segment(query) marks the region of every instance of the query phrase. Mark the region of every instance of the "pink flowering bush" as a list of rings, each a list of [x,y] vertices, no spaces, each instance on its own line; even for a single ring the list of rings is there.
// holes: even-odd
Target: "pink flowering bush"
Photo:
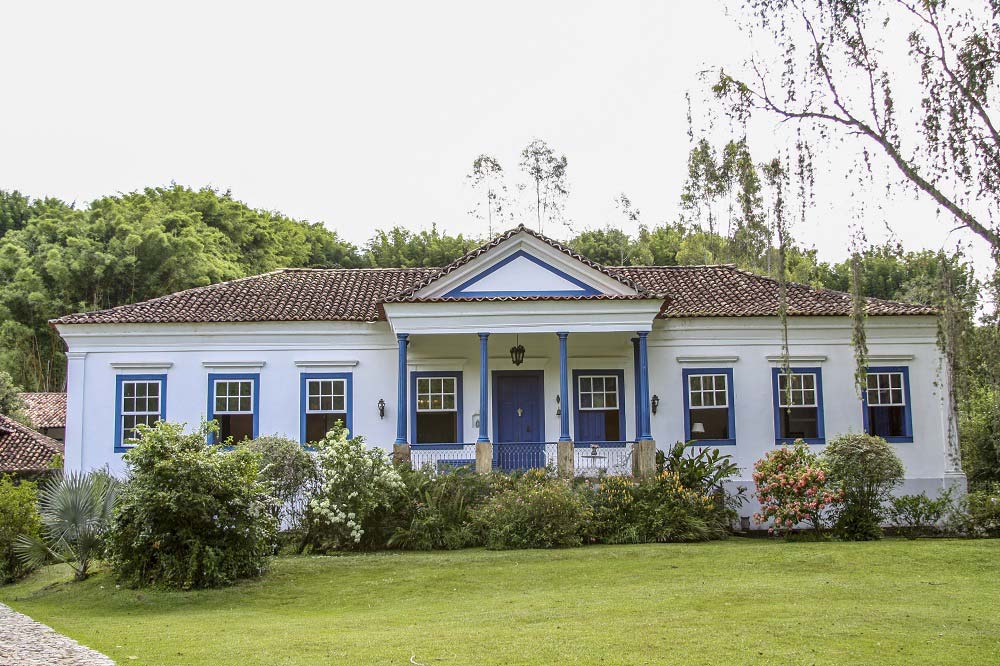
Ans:
[[[773,526],[767,531],[779,534],[790,531],[794,525],[804,522],[811,523],[817,531],[822,529],[825,512],[841,501],[840,495],[829,487],[826,472],[819,457],[801,440],[797,440],[791,447],[785,446],[773,450],[755,463],[753,477],[756,487],[756,495],[761,505],[761,511],[752,516],[758,525],[773,521]]]

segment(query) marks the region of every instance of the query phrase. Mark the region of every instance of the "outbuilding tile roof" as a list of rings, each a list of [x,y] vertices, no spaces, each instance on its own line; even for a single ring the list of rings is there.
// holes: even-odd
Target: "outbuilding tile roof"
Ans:
[[[25,405],[27,414],[34,428],[52,428],[65,427],[66,421],[66,392],[27,392],[19,394]]]
[[[413,299],[411,295],[450,268],[360,269],[286,269],[252,277],[183,291],[148,301],[99,311],[75,314],[53,320],[53,324],[99,324],[306,321],[385,321],[382,303]],[[581,258],[606,274],[637,288],[639,296],[506,297],[475,299],[437,299],[433,300],[557,300],[663,298],[662,318],[775,316],[778,312],[779,290],[777,281],[726,265],[669,267],[602,267]],[[788,287],[788,311],[791,316],[850,315],[853,303],[849,294],[792,283]],[[936,312],[932,307],[868,298],[865,309],[869,315],[930,315]]]
[[[48,471],[54,457],[63,452],[63,447],[57,441],[28,428],[4,415],[0,415],[0,473],[34,473]]]

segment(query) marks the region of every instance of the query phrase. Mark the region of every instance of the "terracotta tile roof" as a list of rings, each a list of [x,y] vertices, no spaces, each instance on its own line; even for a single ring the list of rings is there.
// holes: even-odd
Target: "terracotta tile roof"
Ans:
[[[519,233],[530,235],[562,253],[573,258],[587,266],[608,276],[637,291],[643,296],[647,293],[642,285],[634,282],[628,277],[616,273],[574,251],[570,248],[540,233],[526,227],[522,224],[499,235],[441,269],[436,269],[436,273],[415,284],[410,288],[386,299],[385,302],[417,302],[421,299],[412,299],[413,294],[507,241]],[[533,298],[518,297],[501,297],[493,300],[537,300]],[[427,299],[428,303],[438,300],[468,300],[477,301],[488,300],[483,298],[467,299]]]
[[[147,301],[99,311],[69,315],[52,321],[61,324],[96,323],[186,323],[209,322],[316,321],[376,321],[384,318],[378,305],[386,298],[410,288],[416,283],[437,272],[437,268],[413,268],[409,269],[284,269],[261,275],[187,290]]]
[[[779,286],[776,280],[741,270],[731,265],[708,266],[644,267],[617,267],[608,269],[617,272],[645,285],[651,291],[670,294],[661,312],[660,318],[777,316],[779,301]],[[788,313],[793,316],[851,315],[853,298],[847,293],[790,283],[788,287]],[[931,306],[900,303],[878,299],[867,299],[866,310],[868,315],[933,315],[937,311]]]
[[[51,462],[56,455],[63,452],[63,446],[53,439],[34,431],[6,416],[0,414],[0,473],[31,473],[47,471]]]
[[[21,393],[20,396],[25,404],[27,414],[34,428],[50,428],[65,427],[66,421],[66,392],[35,392],[33,393]]]
[[[183,291],[148,301],[100,311],[70,315],[54,320],[53,324],[247,322],[282,321],[384,321],[383,302],[412,298],[407,296],[443,271],[438,268],[412,268],[408,269],[286,269],[252,277]],[[602,272],[639,288],[641,296],[509,297],[473,300],[551,300],[664,298],[660,318],[776,316],[778,309],[778,283],[728,265],[670,267],[599,267]],[[793,284],[789,285],[789,313],[794,316],[850,315],[852,297],[845,293]],[[866,308],[871,315],[935,315],[934,308],[869,298]]]

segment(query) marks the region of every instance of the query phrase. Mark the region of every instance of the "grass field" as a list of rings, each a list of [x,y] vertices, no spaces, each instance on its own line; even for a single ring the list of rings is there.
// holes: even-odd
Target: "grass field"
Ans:
[[[101,573],[82,583],[70,583],[67,569],[51,566],[18,585],[0,588],[0,600],[128,665],[391,664],[498,664],[964,664],[1000,664],[1000,541],[933,540],[862,543],[796,543],[736,539],[715,543],[593,547],[561,551],[390,553],[356,556],[279,558],[267,578],[222,590],[183,593],[118,589],[110,577]]]

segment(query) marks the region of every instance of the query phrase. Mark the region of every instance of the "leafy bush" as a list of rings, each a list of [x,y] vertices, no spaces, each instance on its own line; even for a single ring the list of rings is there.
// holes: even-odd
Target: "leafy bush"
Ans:
[[[677,442],[663,457],[659,472],[670,472],[677,476],[682,486],[709,494],[723,491],[723,483],[738,472],[738,466],[733,462],[731,455],[721,453],[716,447],[698,447],[691,443]]]
[[[31,571],[33,566],[17,557],[15,550],[15,543],[18,537],[24,536],[36,540],[40,533],[41,522],[37,507],[37,487],[35,483],[26,481],[16,484],[9,477],[3,476],[0,480],[0,584],[12,582],[22,577]]]
[[[128,586],[154,585],[187,589],[224,586],[242,578],[257,576],[265,571],[275,543],[276,522],[268,509],[266,490],[258,478],[260,455],[245,446],[232,449],[206,444],[206,436],[214,427],[204,424],[199,432],[185,434],[181,424],[161,422],[150,428],[142,425],[139,443],[123,456],[130,476],[122,488],[109,541],[111,561],[119,579]]]
[[[105,539],[109,530],[118,492],[118,482],[104,470],[87,473],[76,472],[50,479],[42,485],[39,494],[39,511],[42,523],[40,535],[21,535],[15,544],[17,555],[26,566],[35,567],[50,561],[67,564],[73,569],[75,580],[83,580],[88,576],[93,562],[104,555]]]
[[[932,499],[924,492],[917,495],[903,495],[890,498],[888,510],[888,514],[893,523],[899,527],[902,534],[908,538],[913,539],[931,534],[939,530],[939,526],[951,511],[953,507],[951,488],[939,493],[936,498]]]
[[[842,503],[835,508],[835,528],[841,537],[848,540],[871,540],[881,538],[882,532],[880,524],[886,515],[884,504],[890,499],[892,489],[901,483],[904,472],[902,463],[892,447],[882,438],[865,434],[852,433],[840,436],[829,443],[823,455],[832,484],[841,493]]]
[[[524,474],[504,479],[498,476],[495,480],[498,490],[475,513],[474,522],[482,535],[486,547],[492,549],[542,548],[572,547],[581,545],[583,532],[590,518],[590,509],[566,481],[547,477],[543,470],[532,470]]]
[[[773,526],[768,528],[769,533],[782,533],[792,529],[794,525],[804,522],[810,523],[817,532],[823,530],[825,513],[840,500],[839,493],[831,492],[827,482],[827,475],[821,460],[803,441],[797,440],[791,447],[785,446],[772,450],[755,463],[753,477],[756,488],[756,494],[762,510],[752,516],[755,522],[760,525],[773,520]]]
[[[316,444],[320,481],[316,491],[310,498],[307,511],[308,539],[313,549],[320,552],[382,546],[385,542],[381,530],[371,529],[380,523],[379,517],[392,507],[404,493],[404,484],[399,471],[394,468],[385,451],[379,448],[367,449],[362,437],[348,438],[347,430],[338,425]]]
[[[594,515],[592,533],[594,540],[609,543],[684,542],[724,538],[727,534],[731,513],[714,494],[685,487],[677,473],[665,471],[652,478],[640,481],[621,477],[608,477],[601,480],[591,497]]]
[[[246,448],[257,453],[260,459],[258,477],[265,487],[270,500],[270,509],[280,529],[294,529],[300,526],[305,516],[307,498],[318,480],[316,461],[298,442],[277,435],[259,437],[242,445]]]
[[[389,546],[415,550],[456,549],[479,544],[480,540],[471,523],[472,510],[483,502],[490,492],[489,478],[461,468],[434,475],[419,470],[404,476],[407,493],[407,502],[412,508],[408,515],[406,524],[397,527],[388,542]]]
[[[956,512],[955,520],[957,529],[966,536],[975,537],[1000,537],[1000,483],[992,483],[984,488],[967,494],[963,499],[960,505],[960,511]]]

